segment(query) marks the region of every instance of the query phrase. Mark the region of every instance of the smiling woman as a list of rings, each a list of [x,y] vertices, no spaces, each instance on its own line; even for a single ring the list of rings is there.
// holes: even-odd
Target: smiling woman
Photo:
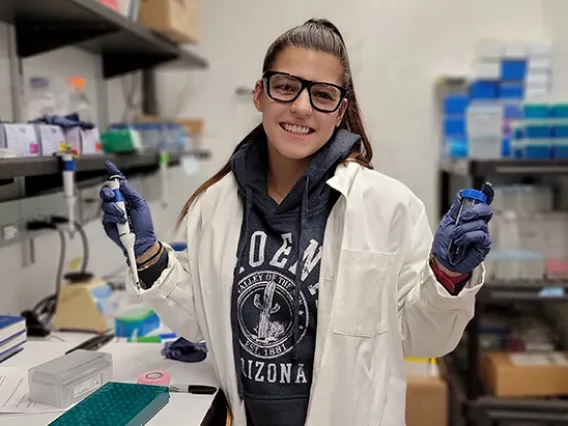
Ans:
[[[191,341],[205,338],[237,426],[339,426],[352,425],[403,426],[405,409],[404,357],[440,357],[454,348],[473,312],[476,293],[484,280],[481,263],[491,247],[486,225],[492,214],[489,205],[474,205],[455,222],[461,196],[444,218],[433,241],[423,204],[404,184],[371,169],[371,147],[362,124],[345,46],[339,30],[327,20],[311,20],[282,34],[268,49],[254,92],[254,105],[262,115],[262,123],[238,144],[229,162],[188,200],[179,221],[185,223],[188,251],[177,255],[154,237],[149,207],[138,199],[134,227],[137,236],[156,244],[147,253],[149,260],[139,266],[143,301],[174,330]],[[463,257],[455,266],[448,263],[446,246],[458,235],[457,243],[464,242]],[[124,218],[113,216],[112,197],[104,202],[106,228]]]

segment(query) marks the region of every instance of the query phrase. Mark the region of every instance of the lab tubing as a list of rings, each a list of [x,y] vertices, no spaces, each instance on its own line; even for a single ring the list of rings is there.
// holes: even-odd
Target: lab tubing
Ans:
[[[462,199],[455,223],[455,227],[459,226],[462,212],[472,207],[476,204],[487,202],[487,196],[481,191],[470,189],[465,189],[461,192]],[[464,254],[465,246],[456,245],[452,240],[448,249],[448,259],[451,265],[456,265],[460,261]]]
[[[120,183],[121,177],[115,175],[110,177],[107,186],[114,192],[114,201],[119,208],[124,212],[126,219],[125,223],[118,223],[117,227],[120,241],[125,249],[127,254],[131,271],[138,291],[140,290],[140,285],[138,275],[135,252],[134,250],[136,237],[134,232],[132,232],[128,218],[128,213],[126,207],[126,200],[120,190]]]

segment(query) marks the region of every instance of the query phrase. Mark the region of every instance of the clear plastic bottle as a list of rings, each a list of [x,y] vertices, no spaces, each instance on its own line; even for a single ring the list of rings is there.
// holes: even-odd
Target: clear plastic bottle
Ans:
[[[33,120],[41,117],[45,115],[52,115],[57,113],[58,105],[55,95],[52,91],[50,85],[50,79],[46,77],[38,76],[29,79],[29,90],[26,105],[26,110],[27,120]]]
[[[93,122],[92,106],[85,92],[85,87],[86,83],[84,78],[75,76],[67,78],[67,84],[69,88],[69,109],[68,114],[77,113],[81,121]]]

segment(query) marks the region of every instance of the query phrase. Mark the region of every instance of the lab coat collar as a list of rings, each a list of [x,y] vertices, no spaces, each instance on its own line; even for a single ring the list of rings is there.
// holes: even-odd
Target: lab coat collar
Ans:
[[[339,192],[346,198],[352,186],[357,173],[361,170],[361,166],[357,163],[353,161],[348,161],[348,162],[339,164],[336,168],[334,176],[327,180],[327,184],[334,189]]]

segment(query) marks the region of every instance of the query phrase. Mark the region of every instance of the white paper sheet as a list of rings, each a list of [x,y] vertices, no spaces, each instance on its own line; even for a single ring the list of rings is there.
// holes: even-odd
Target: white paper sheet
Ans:
[[[29,399],[28,376],[27,369],[12,367],[0,367],[0,414],[13,413],[24,413],[35,414],[61,412],[66,410],[46,405],[34,403]]]

